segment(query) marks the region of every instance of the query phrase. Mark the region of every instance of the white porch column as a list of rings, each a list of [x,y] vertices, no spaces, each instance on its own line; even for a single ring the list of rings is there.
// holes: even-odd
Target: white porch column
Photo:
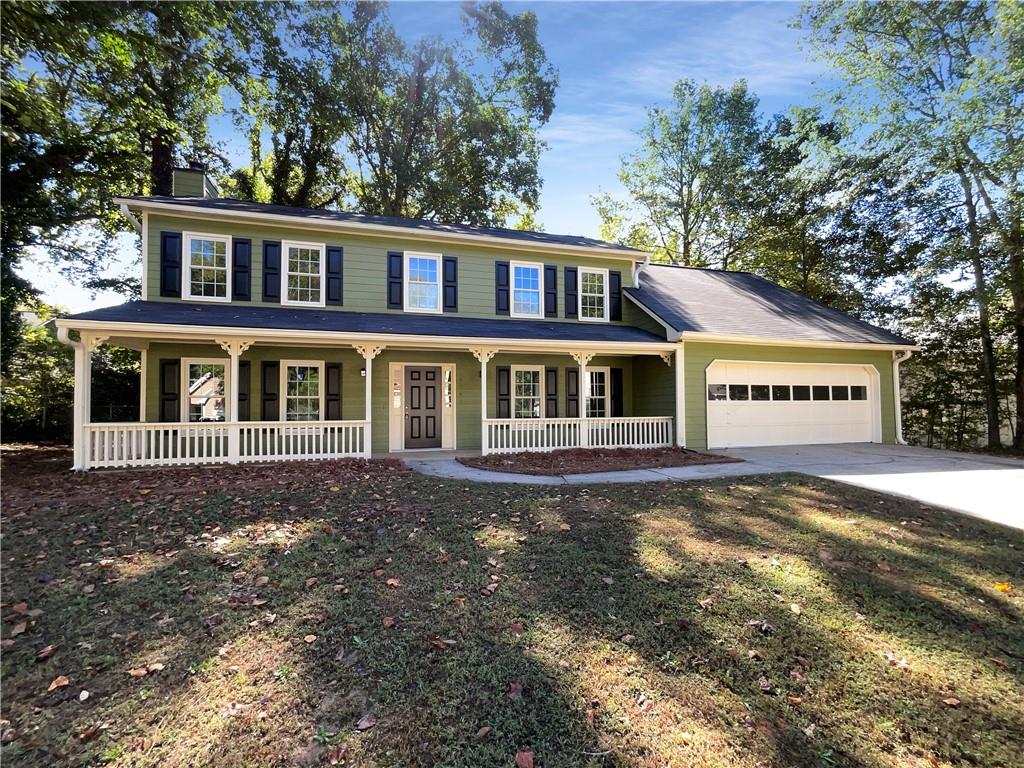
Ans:
[[[579,413],[579,436],[580,448],[590,448],[590,431],[587,416],[588,402],[590,394],[590,383],[586,365],[594,358],[594,353],[572,353],[573,359],[580,367],[580,379],[579,388],[580,392]]]
[[[146,422],[147,381],[148,351],[148,345],[145,345],[140,348],[140,383],[139,390],[140,396],[138,421],[142,423]]]
[[[490,447],[487,420],[487,364],[493,358],[497,351],[496,349],[482,348],[474,348],[470,350],[473,355],[481,364],[480,390],[481,426],[481,455],[488,455]]]
[[[675,392],[675,445],[681,448],[685,448],[686,444],[685,417],[685,383],[684,360],[684,342],[679,342],[674,354]]]
[[[372,383],[372,361],[385,347],[381,345],[354,345],[354,349],[365,359],[365,392],[364,397],[365,411],[363,437],[364,441],[363,452],[364,458],[369,459],[372,454],[372,405],[371,401]]]
[[[240,456],[240,435],[238,398],[239,386],[239,364],[240,356],[253,344],[253,340],[223,340],[217,339],[217,343],[229,356],[228,384],[226,393],[227,397],[227,411],[226,415],[228,439],[228,463],[238,463]]]
[[[86,425],[91,422],[91,367],[92,353],[109,337],[82,333],[78,342],[70,339],[67,328],[58,328],[58,339],[63,343],[73,347],[75,353],[74,372],[73,423],[73,470],[88,470],[89,460]]]

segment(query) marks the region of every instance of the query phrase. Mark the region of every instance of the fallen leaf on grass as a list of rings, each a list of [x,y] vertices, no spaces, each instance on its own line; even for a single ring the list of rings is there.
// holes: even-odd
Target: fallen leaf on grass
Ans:
[[[802,611],[801,607],[795,603],[790,603],[790,611],[797,615],[800,615]]]
[[[399,587],[401,583],[400,579],[393,577],[386,579],[386,585],[390,587],[395,587],[395,588]]]
[[[571,530],[571,526],[569,524],[563,523],[559,525],[559,530],[564,531],[569,531]],[[531,761],[532,759],[532,753],[530,753],[531,755]]]
[[[395,624],[395,619],[392,617],[386,617],[388,616],[382,618],[382,623],[385,628],[392,628]]]
[[[795,696],[787,696],[786,699],[788,703],[794,706],[800,705],[802,702],[802,698]]]
[[[374,727],[378,722],[376,717],[372,714],[365,715],[357,722],[356,727],[357,730],[364,731]]]
[[[451,639],[434,638],[429,642],[433,647],[439,650],[446,650],[456,645],[456,641]]]
[[[102,724],[95,724],[78,734],[79,741],[86,742],[93,740],[106,727]]]
[[[614,579],[611,577],[605,577],[601,580],[607,585],[611,585],[614,583]]]
[[[522,623],[517,622],[510,625],[510,630],[514,636],[519,637],[524,633],[524,628]]]
[[[755,649],[750,649],[752,650],[748,650],[748,658],[755,660],[763,660],[764,658],[763,654],[759,650]]]
[[[492,728],[488,726],[483,726],[485,727],[480,728],[476,734],[476,739],[481,739],[485,738],[492,732]]]
[[[758,683],[760,690],[765,693],[773,693],[773,686],[771,682],[768,678],[762,676],[759,678]]]
[[[507,693],[507,697],[509,700],[516,701],[521,699],[523,695],[523,686],[517,682],[511,683]]]
[[[128,674],[133,677],[142,677],[148,674],[148,669],[144,667],[128,669]]]
[[[313,634],[309,634],[303,637],[303,641],[308,644],[311,644],[317,640],[317,636]]]
[[[260,588],[267,585],[270,581],[269,577],[265,576],[260,576],[255,579],[254,584],[255,588]]]
[[[28,610],[27,603],[23,602],[19,602],[11,606],[12,610],[17,613],[22,615],[27,614]]]
[[[86,594],[92,594],[95,590],[95,584],[88,584],[83,587],[82,591]]]
[[[516,768],[534,768],[534,757],[532,751],[517,751],[515,758],[515,762]]]
[[[69,685],[69,678],[63,675],[59,675],[49,685],[47,691],[51,692],[59,688],[64,687]]]
[[[51,657],[57,651],[58,645],[51,644],[42,648],[36,652],[35,657],[36,661],[41,661]]]
[[[310,577],[305,580],[305,586],[310,587],[314,586],[318,581],[318,577]]]
[[[78,701],[82,702],[86,701],[91,695],[88,690],[83,689],[78,696]]]
[[[951,707],[957,707],[962,703],[959,699],[955,697],[948,697],[943,699],[943,703]]]
[[[22,634],[27,630],[27,622],[18,622],[13,628],[11,632],[11,638]]]
[[[997,582],[994,586],[996,590],[1003,592],[1009,592],[1013,590],[1013,585],[1009,582]]]

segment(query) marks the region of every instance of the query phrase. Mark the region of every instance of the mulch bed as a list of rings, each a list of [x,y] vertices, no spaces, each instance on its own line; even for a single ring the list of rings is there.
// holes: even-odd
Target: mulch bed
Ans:
[[[737,462],[741,459],[677,448],[623,449],[570,449],[543,453],[529,452],[458,458],[460,462],[471,467],[502,472],[556,476],[561,475],[630,470],[636,469],[674,467]]]

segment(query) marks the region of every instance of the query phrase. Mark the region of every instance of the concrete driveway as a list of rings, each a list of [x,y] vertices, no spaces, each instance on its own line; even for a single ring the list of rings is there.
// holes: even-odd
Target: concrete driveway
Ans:
[[[1024,461],[915,447],[868,444],[828,445],[743,448],[714,451],[744,459],[753,468],[775,471],[794,471],[851,484],[923,502],[1024,530]]]

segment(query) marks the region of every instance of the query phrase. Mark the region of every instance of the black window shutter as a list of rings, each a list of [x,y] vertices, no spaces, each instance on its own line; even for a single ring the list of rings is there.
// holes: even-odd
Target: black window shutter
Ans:
[[[545,265],[544,270],[544,313],[546,318],[558,318],[557,299],[557,276],[558,270],[556,265]]]
[[[495,261],[495,308],[496,314],[505,315],[510,315],[510,266],[508,261]]]
[[[261,410],[261,420],[268,421],[277,421],[280,417],[279,399],[280,379],[280,364],[275,361],[263,361],[261,372],[261,393],[262,397]]]
[[[495,368],[496,374],[496,418],[502,419],[511,418],[511,368],[508,366],[500,366]]]
[[[251,363],[247,360],[240,360],[238,373],[239,379],[236,385],[238,401],[238,415],[237,417],[239,421],[249,421],[251,417],[250,403],[251,383]]]
[[[341,420],[342,416],[342,365],[338,363],[326,363],[325,368],[325,419],[330,420]]]
[[[558,418],[558,367],[547,367],[545,370],[545,418]]]
[[[162,359],[159,364],[160,383],[159,422],[177,422],[181,420],[180,411],[180,394],[181,376],[180,359]]]
[[[623,375],[623,368],[610,368],[610,401],[611,399],[610,414],[611,417],[624,417]]]
[[[566,416],[570,418],[575,418],[579,417],[579,368],[566,368]]]
[[[274,241],[263,241],[263,286],[262,297],[264,302],[277,303],[281,302],[281,243]]]
[[[564,273],[565,277],[565,314],[566,318],[576,318],[578,313],[577,306],[577,267],[565,267]]]
[[[180,297],[182,280],[181,264],[182,252],[182,237],[180,232],[160,232],[160,297]]]
[[[243,238],[232,238],[232,299],[239,301],[251,301],[251,240]]]
[[[458,258],[450,255],[443,258],[443,312],[458,312]]]
[[[615,321],[622,321],[622,287],[621,272],[612,270],[609,274],[609,310],[610,320]]]
[[[393,309],[403,309],[403,254],[399,252],[389,252],[387,266],[387,307]]]
[[[326,251],[326,305],[343,305],[343,248],[336,246],[327,246]]]

